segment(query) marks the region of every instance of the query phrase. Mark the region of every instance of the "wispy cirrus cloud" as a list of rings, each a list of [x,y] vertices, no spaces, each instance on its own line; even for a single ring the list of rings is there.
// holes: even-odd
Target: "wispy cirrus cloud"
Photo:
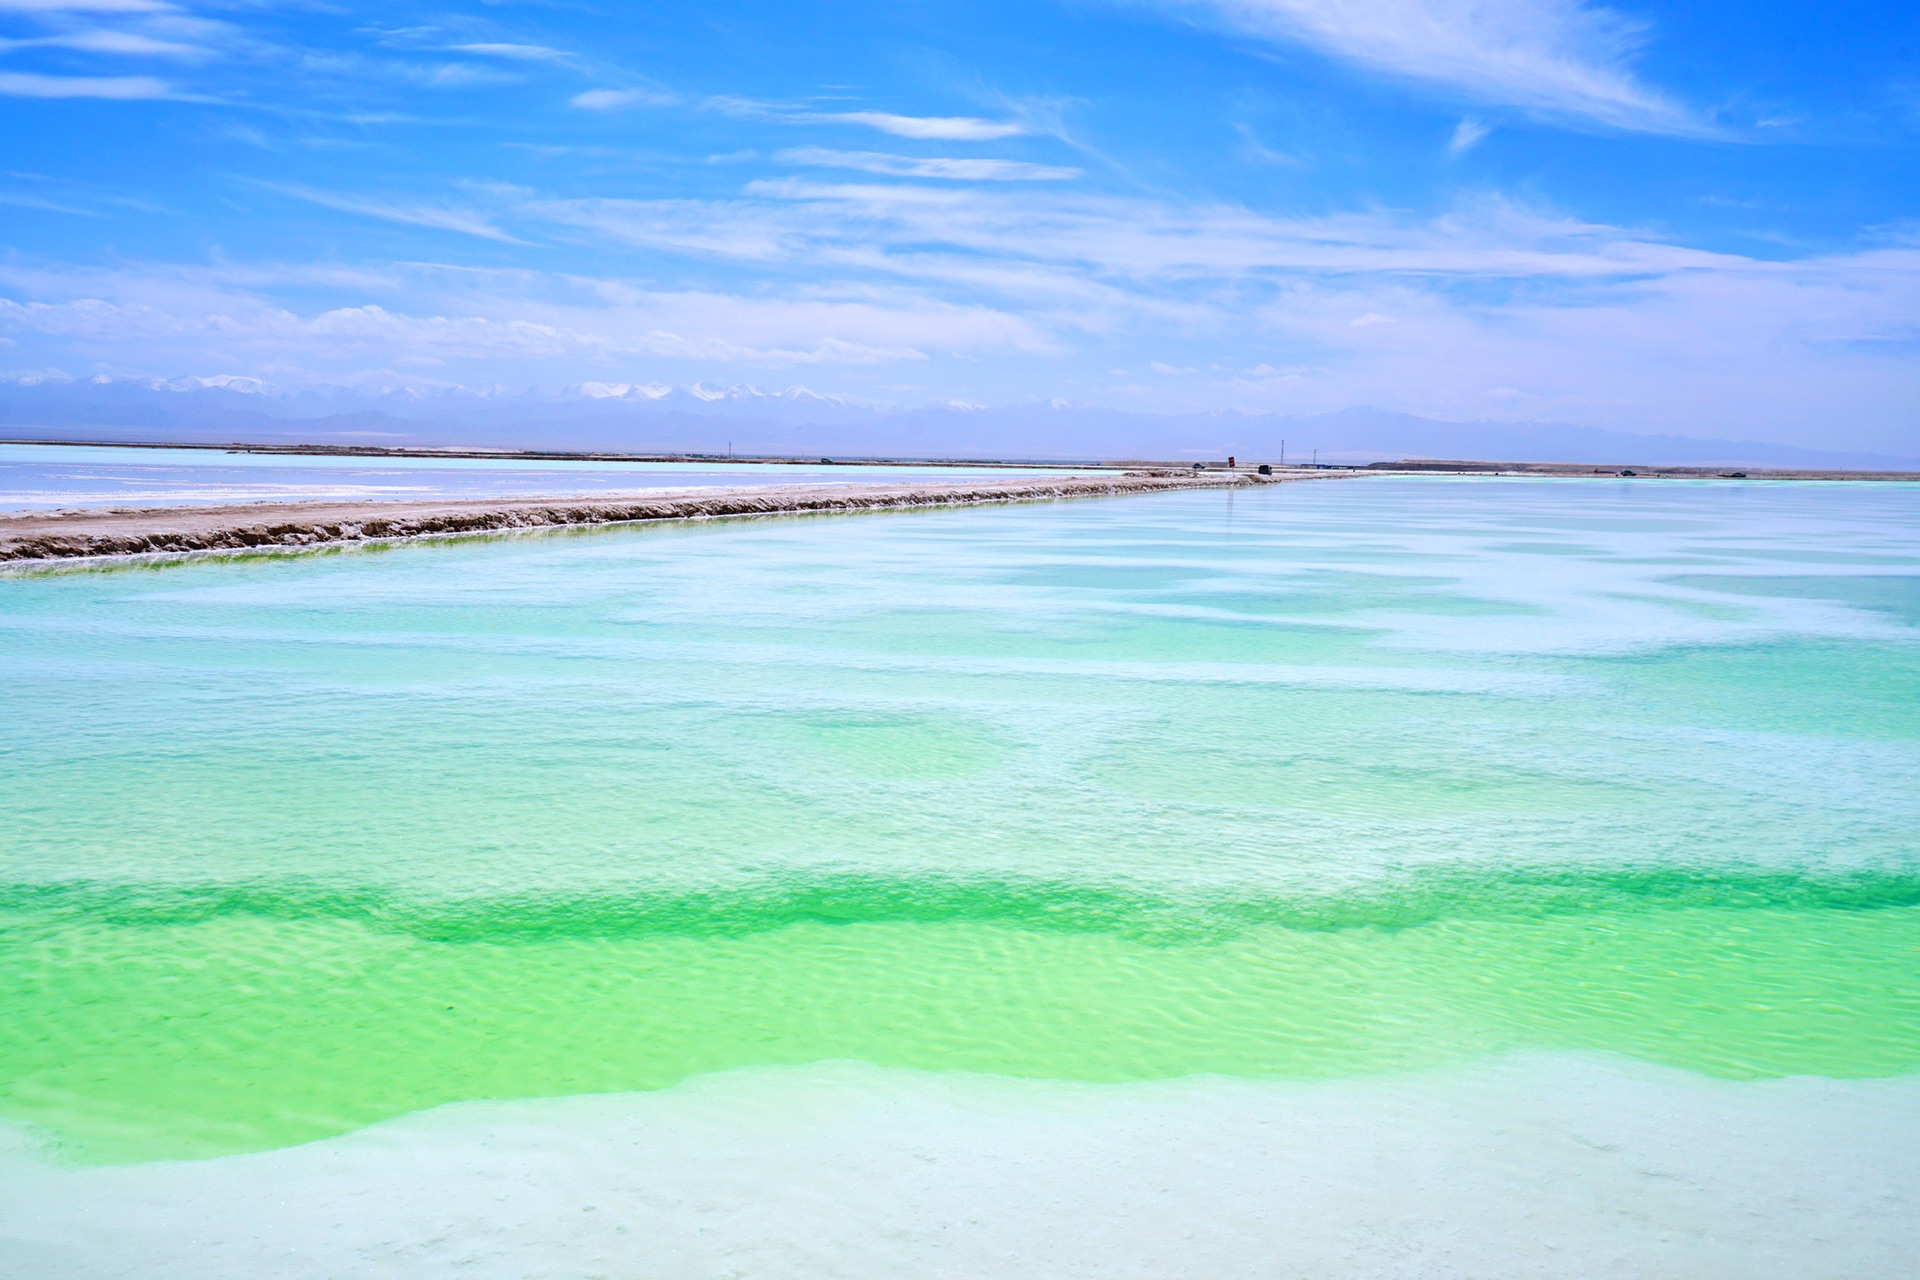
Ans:
[[[972,117],[936,117],[912,116],[876,111],[817,113],[815,119],[860,125],[904,138],[945,141],[991,141],[1019,135],[1027,131],[1024,125],[1008,121],[994,121]]]
[[[142,218],[165,213],[165,208],[123,187],[101,185],[15,170],[0,175],[0,202],[20,208],[38,209],[73,216],[99,218],[132,215]]]
[[[1491,129],[1481,121],[1468,117],[1459,121],[1450,137],[1447,148],[1449,154],[1456,156],[1461,155],[1475,147],[1490,135]]]
[[[21,39],[0,39],[0,52],[37,48],[58,48],[91,53],[132,57],[152,57],[182,59],[198,59],[213,56],[214,51],[203,46],[158,39],[133,32],[102,28]]]
[[[498,191],[515,216],[587,237],[607,275],[407,263],[357,268],[218,264],[150,269],[0,268],[0,326],[26,362],[86,369],[90,363],[167,373],[241,370],[292,385],[393,369],[467,382],[704,377],[731,366],[840,368],[842,391],[908,368],[931,392],[1000,400],[1102,390],[1100,371],[1127,359],[1193,371],[1138,390],[1141,407],[1324,410],[1361,402],[1443,416],[1604,420],[1630,429],[1790,437],[1810,415],[1842,416],[1891,438],[1920,389],[1920,249],[1905,243],[1781,262],[1702,250],[1489,197],[1433,218],[1374,211],[1316,218],[1048,191],[789,182],[758,185],[733,201],[541,200]],[[662,288],[673,254],[754,263],[738,288]]]
[[[752,262],[791,260],[806,252],[807,232],[783,208],[752,202],[719,202],[685,199],[635,200],[601,197],[534,200],[522,207],[525,214],[616,242],[693,256]]]
[[[1466,204],[1442,217],[1419,221],[1380,213],[1352,213],[1312,218],[1278,217],[1227,204],[1181,204],[1135,197],[895,183],[760,179],[749,183],[738,198],[713,200],[586,199],[530,201],[523,214],[597,232],[618,243],[758,263],[829,261],[853,257],[875,269],[918,270],[941,254],[992,264],[1054,264],[1102,279],[1224,282],[1289,272],[1388,273],[1515,279],[1623,276],[1707,267],[1734,259],[1492,198]]]
[[[619,89],[602,88],[587,90],[576,94],[569,100],[571,105],[577,108],[594,111],[612,111],[635,107],[674,105],[680,100],[671,92],[651,87],[631,87]]]
[[[0,95],[27,98],[56,99],[152,100],[174,96],[172,88],[166,81],[150,76],[124,76],[102,77],[61,76],[22,72],[0,72]]]
[[[784,163],[811,167],[840,168],[894,176],[971,181],[1013,182],[1070,180],[1083,176],[1081,169],[1000,159],[965,157],[913,157],[871,152],[851,152],[815,147],[799,147],[781,151],[776,158]]]
[[[100,212],[69,203],[65,203],[31,192],[12,190],[0,190],[0,205],[58,213],[69,216],[101,217]]]
[[[61,13],[66,12],[140,14],[164,13],[176,11],[176,6],[161,0],[0,0],[0,12],[37,13]]]
[[[1647,429],[1738,432],[1795,422],[1833,402],[1886,424],[1886,405],[1920,389],[1920,374],[1898,355],[1920,338],[1920,253],[1901,247],[1787,263],[1713,252],[1496,198],[1481,198],[1433,219],[1374,212],[1311,218],[1274,217],[1228,206],[1183,207],[1144,199],[889,185],[757,181],[735,201],[549,201],[529,211],[621,246],[746,262],[822,286],[867,287],[878,277],[952,301],[974,300],[1033,327],[1064,351],[1090,339],[1106,351],[1146,333],[1210,354],[1243,350],[1291,371],[1283,378],[1228,377],[1210,393],[1221,407],[1329,409],[1360,401],[1446,415],[1596,417]]]
[[[0,265],[0,331],[65,338],[99,354],[144,350],[146,359],[194,365],[210,360],[258,370],[294,385],[315,378],[350,381],[372,369],[516,372],[539,379],[562,367],[585,375],[638,361],[773,368],[920,363],[937,353],[1048,349],[1046,340],[1023,320],[977,305],[954,304],[908,293],[867,291],[861,296],[741,296],[702,290],[663,290],[615,278],[589,280],[521,270],[455,270],[402,263],[380,274],[361,273],[351,285],[361,300],[316,308],[291,307],[273,296],[276,287],[311,288],[329,281],[326,274],[292,263],[279,273],[263,267],[92,271],[76,277]],[[408,303],[366,299],[369,292],[401,294]]]
[[[483,215],[473,210],[434,204],[396,202],[321,190],[299,185],[255,181],[252,185],[330,209],[403,224],[450,231],[506,243],[522,244],[526,242],[504,231]]]
[[[831,111],[720,94],[703,102],[704,107],[730,115],[765,118],[798,124],[852,124],[904,138],[931,141],[992,141],[1029,133],[1027,125],[1016,121],[992,120],[968,116],[918,116],[871,110]]]
[[[524,61],[560,61],[571,57],[566,51],[542,45],[506,42],[472,42],[448,46],[452,50],[477,55]]]
[[[1615,11],[1578,0],[1166,0],[1184,10],[1207,9],[1236,29],[1257,37],[1300,44],[1375,71],[1442,86],[1452,92],[1489,102],[1586,120],[1624,130],[1697,135],[1715,132],[1711,122],[1636,77],[1630,64],[1646,32],[1644,25]]]

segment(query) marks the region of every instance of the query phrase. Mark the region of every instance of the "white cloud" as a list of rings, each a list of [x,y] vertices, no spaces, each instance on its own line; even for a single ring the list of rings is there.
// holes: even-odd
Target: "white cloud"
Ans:
[[[1154,200],[1037,191],[870,183],[826,183],[795,179],[749,182],[743,198],[728,200],[596,200],[535,202],[527,212],[598,232],[623,243],[759,262],[858,261],[872,268],[918,274],[932,263],[945,270],[962,261],[975,270],[1059,268],[1081,278],[1127,281],[1233,280],[1300,271],[1332,273],[1384,272],[1501,278],[1614,276],[1712,265],[1717,256],[1500,201],[1488,200],[1426,223],[1382,214],[1351,214],[1313,219],[1268,217],[1232,205],[1182,206]]]
[[[493,66],[468,63],[446,63],[428,69],[422,68],[416,70],[426,84],[441,88],[459,88],[473,85],[513,83],[519,77],[515,74],[503,71]]]
[[[995,121],[972,117],[913,116],[877,111],[826,112],[789,104],[764,101],[732,95],[720,95],[706,99],[702,106],[728,115],[765,118],[794,124],[823,123],[852,124],[874,129],[895,136],[927,141],[991,141],[1029,133],[1027,126],[1014,121]]]
[[[476,42],[450,46],[454,50],[471,54],[526,61],[549,61],[565,59],[569,56],[565,51],[545,46],[519,43],[497,42]]]
[[[527,213],[567,226],[587,230],[616,243],[746,261],[765,261],[795,256],[805,250],[804,232],[780,211],[746,203],[730,204],[689,200],[636,201],[607,198],[533,201],[525,206]]]
[[[470,210],[422,204],[396,203],[347,194],[321,191],[297,185],[262,182],[255,184],[270,190],[331,209],[406,224],[458,232],[483,238],[510,243],[525,243],[496,226],[482,215]]]
[[[0,11],[9,12],[44,13],[71,12],[111,13],[156,13],[173,11],[176,6],[159,0],[0,0]]]
[[[14,40],[0,39],[0,52],[23,48],[42,47],[66,48],[86,52],[136,57],[160,57],[195,59],[211,56],[212,51],[203,47],[156,39],[135,33],[106,29],[94,29],[51,36]]]
[[[1023,321],[983,306],[954,304],[901,292],[851,298],[742,296],[705,291],[663,291],[616,279],[582,279],[521,271],[453,271],[421,265],[397,267],[384,279],[331,275],[298,264],[276,272],[257,267],[53,272],[0,266],[1,331],[77,344],[123,368],[238,368],[287,386],[352,378],[381,367],[463,368],[489,382],[512,374],[535,380],[603,378],[609,362],[723,366],[862,366],[925,361],[938,354],[1050,349],[1046,340]],[[361,300],[313,309],[276,300],[280,289],[308,293],[329,278]]]
[[[921,140],[972,141],[996,140],[1026,133],[1025,127],[1017,123],[966,117],[922,117],[872,111],[817,113],[810,118],[862,125],[897,136]]]
[[[576,94],[569,100],[572,106],[586,110],[605,111],[640,106],[665,106],[673,104],[678,100],[671,94],[653,88],[628,88],[624,89],[593,89]]]
[[[12,191],[0,191],[0,205],[34,209],[74,216],[99,217],[103,215],[97,211],[84,208],[76,204],[65,203],[28,192]]]
[[[1479,200],[1434,220],[1377,214],[1282,220],[1228,207],[1183,208],[1150,201],[989,191],[786,182],[753,184],[740,201],[549,204],[541,212],[623,243],[795,268],[813,280],[859,281],[881,272],[948,299],[986,302],[1070,350],[1084,334],[1104,353],[1131,339],[1165,349],[1170,335],[1214,354],[1265,355],[1277,374],[1221,404],[1300,411],[1369,403],[1452,416],[1551,416],[1640,429],[1752,437],[1849,412],[1854,430],[1894,430],[1894,408],[1920,397],[1920,369],[1900,353],[1920,339],[1920,251],[1911,247],[1785,263],[1708,252],[1495,199]],[[1524,388],[1533,401],[1489,401],[1488,388]],[[1165,408],[1194,407],[1193,395],[1167,384]]]
[[[835,167],[898,176],[975,181],[1063,181],[1083,176],[1080,169],[990,158],[921,158],[869,152],[848,152],[815,147],[801,147],[782,151],[776,158],[786,163],[817,167]]]
[[[1637,79],[1628,66],[1643,34],[1642,25],[1612,10],[1573,0],[1172,0],[1185,6],[1204,5],[1238,28],[1256,36],[1299,43],[1373,70],[1442,85],[1450,90],[1485,101],[1585,119],[1622,129],[1681,134],[1710,133],[1710,126],[1680,104]]]
[[[145,100],[171,97],[171,89],[165,81],[147,76],[101,77],[67,77],[17,72],[0,72],[0,95],[44,99],[80,99]]]
[[[1490,134],[1490,128],[1481,122],[1471,118],[1463,118],[1456,126],[1450,138],[1447,149],[1449,154],[1457,156],[1462,154],[1476,146]]]
[[[834,368],[832,392],[883,386],[881,369],[907,363],[927,399],[1011,400],[1112,395],[1109,367],[1175,370],[1127,393],[1140,409],[1241,408],[1305,412],[1365,403],[1441,416],[1571,420],[1629,429],[1788,440],[1912,452],[1909,406],[1920,400],[1920,243],[1781,261],[1711,252],[1489,196],[1424,219],[1379,211],[1306,218],[1027,187],[762,182],[727,200],[553,200],[500,188],[481,209],[590,244],[604,276],[413,264],[208,266],[100,271],[0,263],[0,333],[17,341],[19,366],[239,372],[291,385],[402,367],[468,382],[690,381],[747,366]],[[484,216],[430,204],[325,194],[336,206],[402,221]],[[679,256],[697,258],[702,288],[663,288]]]

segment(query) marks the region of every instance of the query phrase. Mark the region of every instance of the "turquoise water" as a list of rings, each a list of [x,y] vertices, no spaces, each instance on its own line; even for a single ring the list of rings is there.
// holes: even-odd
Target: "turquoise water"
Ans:
[[[273,1150],[446,1104],[671,1089],[719,1072],[822,1064],[1129,1088],[1202,1076],[1285,1088],[1467,1070],[1517,1054],[1582,1054],[1702,1081],[1890,1080],[1920,1067],[1920,489],[1907,486],[1445,479],[1340,481],[1068,503],[602,530],[0,579],[0,1003],[0,1111],[71,1167]]]
[[[895,465],[748,464],[722,462],[621,462],[556,459],[299,455],[216,450],[0,443],[0,511],[129,506],[149,507],[273,501],[435,499],[626,494],[723,487],[899,482],[914,479],[957,480],[1030,474],[1030,469]]]

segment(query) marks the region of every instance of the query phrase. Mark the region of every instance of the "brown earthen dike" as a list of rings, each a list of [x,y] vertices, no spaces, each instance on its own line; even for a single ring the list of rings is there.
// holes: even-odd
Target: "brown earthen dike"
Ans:
[[[758,487],[653,496],[399,501],[260,503],[197,507],[92,509],[0,515],[0,563],[299,547],[513,530],[708,518],[933,507],[1255,486],[1340,473],[1310,473],[1265,477],[1245,472],[1158,470],[980,480]]]

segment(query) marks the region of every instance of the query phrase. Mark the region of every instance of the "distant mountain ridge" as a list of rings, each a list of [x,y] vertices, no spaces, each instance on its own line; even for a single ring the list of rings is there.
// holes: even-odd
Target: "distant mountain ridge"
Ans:
[[[1542,462],[1913,469],[1920,459],[1745,441],[1647,435],[1556,423],[1453,422],[1363,407],[1301,416],[1223,412],[1159,415],[1056,402],[995,407],[955,403],[903,410],[792,388],[588,382],[556,392],[458,388],[446,390],[329,388],[282,394],[256,379],[233,377],[157,380],[29,378],[0,383],[0,439],[60,439],[104,442],[345,445],[806,456],[1081,460],[1239,458],[1254,460],[1365,462],[1406,458],[1458,458]]]

